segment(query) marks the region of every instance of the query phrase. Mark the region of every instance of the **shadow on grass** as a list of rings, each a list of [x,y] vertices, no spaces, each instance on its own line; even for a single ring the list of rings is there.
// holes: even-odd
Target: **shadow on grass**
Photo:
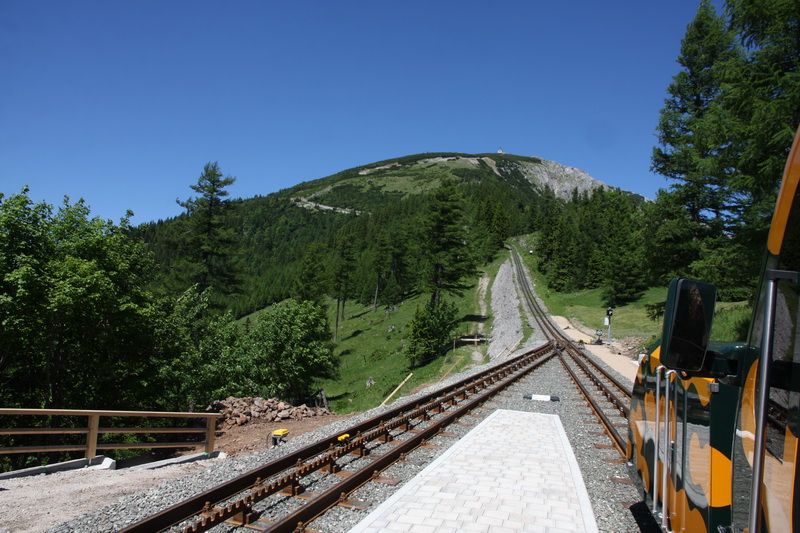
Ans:
[[[341,340],[345,340],[354,338],[360,335],[360,334],[364,332],[361,330],[355,329],[357,330],[353,330],[351,334],[349,336]]]

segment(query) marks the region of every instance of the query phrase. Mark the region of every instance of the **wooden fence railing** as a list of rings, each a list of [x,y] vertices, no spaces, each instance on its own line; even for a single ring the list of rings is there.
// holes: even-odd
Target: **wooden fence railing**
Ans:
[[[89,410],[0,408],[0,435],[52,435],[83,434],[87,435],[85,444],[62,445],[25,446],[0,447],[0,454],[50,452],[85,451],[85,457],[90,460],[96,456],[98,450],[129,449],[178,448],[204,445],[206,454],[214,452],[215,436],[215,420],[221,415],[213,413]],[[101,417],[189,418],[205,419],[206,428],[176,428],[130,427],[124,428],[99,426]],[[61,427],[9,428],[7,423],[3,422],[4,417],[9,415],[64,416],[88,417],[86,425],[78,427]],[[153,442],[131,443],[98,443],[99,434],[205,434],[205,439],[200,442]]]

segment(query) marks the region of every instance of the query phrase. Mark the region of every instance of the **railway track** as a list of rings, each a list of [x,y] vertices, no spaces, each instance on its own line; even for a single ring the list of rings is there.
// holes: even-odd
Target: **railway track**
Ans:
[[[162,531],[198,532],[208,530],[222,524],[241,526],[258,531],[281,532],[303,531],[310,522],[333,507],[338,506],[360,509],[369,504],[349,497],[367,483],[395,483],[381,474],[394,463],[407,460],[411,451],[427,447],[433,437],[448,437],[447,427],[469,417],[497,395],[544,364],[561,364],[597,415],[616,448],[624,454],[625,443],[617,429],[620,417],[626,417],[629,394],[625,386],[612,377],[569,341],[549,319],[536,300],[516,251],[512,251],[519,287],[531,315],[548,340],[541,346],[493,366],[481,372],[355,425],[338,434],[281,457],[138,522],[122,530],[127,533]]]
[[[551,320],[536,298],[516,247],[510,246],[511,254],[518,286],[522,294],[523,300],[530,314],[551,343],[556,347],[562,364],[592,409],[596,413],[609,437],[621,456],[625,456],[627,439],[618,429],[627,426],[631,393],[631,386],[622,382],[613,375],[609,373],[564,335],[561,331]]]
[[[322,440],[278,459],[123,529],[127,533],[139,533],[159,531],[178,526],[177,531],[190,532],[204,531],[223,523],[247,526],[263,531],[278,532],[296,531],[334,505],[358,507],[364,503],[348,499],[349,494],[370,481],[392,482],[380,477],[381,472],[419,447],[424,447],[431,438],[444,433],[447,426],[466,416],[509,386],[557,354],[553,344],[547,344],[494,366],[478,374],[422,397],[411,404],[402,405],[373,418],[351,427],[337,436]],[[263,519],[265,505],[294,497],[300,504],[292,511],[276,519]]]

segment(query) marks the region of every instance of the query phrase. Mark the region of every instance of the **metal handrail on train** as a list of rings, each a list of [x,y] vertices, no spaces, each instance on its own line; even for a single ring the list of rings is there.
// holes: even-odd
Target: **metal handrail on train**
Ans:
[[[676,370],[668,370],[664,373],[665,389],[665,406],[664,423],[665,427],[664,436],[664,454],[662,474],[662,530],[669,531],[668,527],[669,514],[667,492],[669,474],[675,468],[671,463],[673,442],[671,440],[671,432],[670,409],[671,402],[670,393],[670,385],[672,376],[676,375]]]
[[[763,332],[757,377],[758,381],[756,388],[758,392],[756,400],[756,431],[754,443],[753,472],[751,482],[751,499],[753,503],[749,510],[748,523],[749,532],[759,532],[762,508],[762,486],[764,475],[764,465],[766,445],[766,431],[769,406],[771,364],[773,359],[773,342],[775,315],[775,304],[778,280],[785,280],[794,283],[798,283],[798,273],[776,270],[767,270],[764,274],[767,281]]]
[[[670,385],[672,376],[676,375],[676,370],[669,370],[661,364],[655,371],[656,382],[655,395],[655,418],[653,474],[653,493],[652,510],[654,514],[660,514],[664,531],[670,531],[667,527],[669,517],[667,491],[670,472],[674,470],[674,465],[671,465],[672,451],[670,413]],[[663,448],[662,447],[662,434],[660,421],[661,407],[661,387],[662,375],[664,383],[664,417]],[[659,470],[658,466],[660,451],[663,449],[662,466],[660,474],[661,490],[661,512],[658,511],[659,481]]]
[[[661,388],[660,386],[661,376],[666,367],[661,365],[656,368],[655,375],[655,410],[654,433],[654,446],[653,469],[652,480],[653,486],[652,493],[652,511],[654,514],[658,512],[658,464],[659,454],[660,432],[660,406]]]
[[[0,424],[0,435],[46,435],[87,434],[86,444],[64,445],[22,446],[0,447],[0,454],[79,451],[85,451],[85,458],[89,460],[94,458],[98,449],[137,449],[176,448],[203,445],[206,453],[213,453],[215,443],[215,423],[220,414],[213,413],[136,411],[48,409],[0,408],[0,416],[21,416],[25,415],[48,416],[70,416],[87,417],[87,425],[82,427],[28,428],[10,428],[5,424]],[[205,419],[206,427],[194,428],[101,428],[100,417],[134,417],[157,418],[198,418]],[[157,442],[135,443],[98,443],[98,435],[103,434],[205,434],[204,440],[200,442]]]

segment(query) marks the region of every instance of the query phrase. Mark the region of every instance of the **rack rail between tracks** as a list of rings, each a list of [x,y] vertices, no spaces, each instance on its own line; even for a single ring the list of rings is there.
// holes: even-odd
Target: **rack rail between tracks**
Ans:
[[[128,533],[160,531],[182,523],[184,532],[205,531],[225,521],[243,525],[258,521],[258,513],[253,510],[253,504],[275,494],[298,496],[303,492],[302,478],[316,472],[335,474],[341,479],[336,485],[320,493],[303,495],[307,501],[300,507],[277,522],[265,526],[269,532],[295,531],[299,524],[306,524],[333,505],[348,503],[347,496],[394,463],[441,432],[446,427],[473,410],[556,354],[553,343],[547,344],[494,366],[480,373],[433,392],[408,403],[390,409],[382,414],[264,465],[130,526],[121,531]],[[353,471],[342,471],[337,462],[345,455],[370,456],[367,444],[376,441],[390,445],[388,450],[380,454],[373,454],[369,465]],[[409,438],[397,440],[394,432],[401,432]],[[343,433],[351,436],[342,444],[339,438]]]

